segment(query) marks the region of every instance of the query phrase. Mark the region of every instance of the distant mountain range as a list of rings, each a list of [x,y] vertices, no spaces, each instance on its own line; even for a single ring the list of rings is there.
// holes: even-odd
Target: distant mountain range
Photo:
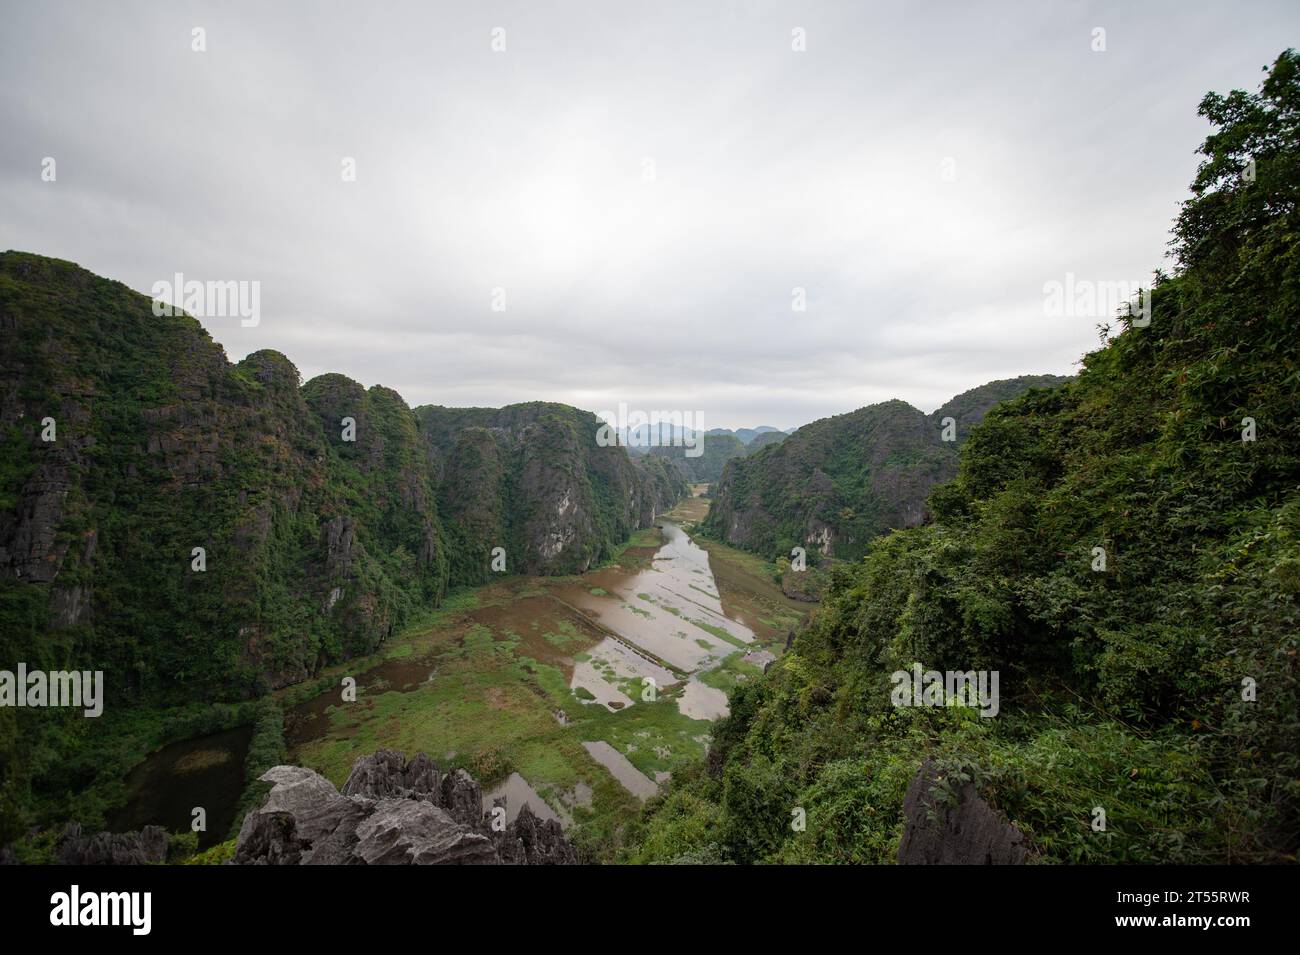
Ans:
[[[703,433],[678,427],[665,426],[654,429],[647,427],[632,429],[629,435],[629,450],[632,454],[656,458],[668,463],[689,483],[714,483],[719,480],[726,462],[785,439],[789,434],[770,426],[732,430],[716,428]]]
[[[735,432],[724,429],[713,429],[702,435],[702,453],[692,456],[686,447],[679,445],[655,446],[645,450],[648,456],[661,459],[672,465],[688,482],[714,484],[720,479],[727,462],[780,442],[789,436],[784,432],[766,426],[755,429],[741,429]]]
[[[712,429],[707,433],[716,435],[733,434],[743,445],[749,445],[762,434],[775,434],[784,435],[789,433],[771,426],[762,425],[755,428],[743,428],[732,431],[725,429]]]
[[[681,444],[685,439],[694,440],[702,434],[699,430],[664,424],[659,426],[645,425],[630,429],[628,433],[628,448],[634,452],[644,452],[655,446]],[[763,435],[773,434],[784,437],[796,430],[782,431],[774,427],[764,425],[753,428],[743,428],[735,430],[720,428],[708,429],[704,434],[711,436],[733,436],[743,445],[747,446]]]

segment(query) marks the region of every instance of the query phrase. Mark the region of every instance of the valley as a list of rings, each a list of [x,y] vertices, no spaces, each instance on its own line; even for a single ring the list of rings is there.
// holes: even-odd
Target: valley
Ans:
[[[326,371],[306,381],[285,354],[263,347],[234,362],[195,318],[156,313],[149,298],[61,259],[0,252],[0,659],[0,674],[95,674],[91,707],[0,704],[0,863],[777,863],[1295,863],[1300,836],[1296,637],[1300,629],[1300,392],[1297,376],[1300,55],[1284,51],[1257,93],[1207,94],[1199,113],[1218,126],[1172,232],[1177,269],[1155,276],[1145,312],[1105,324],[1075,374],[1005,377],[962,392],[928,413],[898,398],[821,418],[792,431],[709,431],[702,456],[602,445],[598,415],[550,400],[481,407],[409,403],[395,390]],[[957,688],[978,685],[978,709]]]
[[[679,768],[702,760],[715,720],[727,714],[727,692],[761,674],[764,663],[776,658],[810,606],[784,598],[761,560],[711,541],[702,549],[688,533],[708,509],[700,487],[654,525],[636,533],[608,564],[578,576],[511,578],[452,593],[433,619],[394,637],[377,656],[329,667],[310,686],[323,689],[304,699],[302,687],[281,690],[288,762],[311,768],[341,787],[357,758],[383,748],[427,753],[443,766],[462,766],[483,782],[485,810],[497,796],[506,796],[509,820],[526,803],[540,819],[557,819],[576,842],[606,845]],[[248,731],[235,730],[165,747],[131,772],[132,799],[112,822],[121,831],[156,820],[180,831],[196,801],[196,781],[206,785],[209,817],[229,823],[242,790],[238,776],[217,776],[192,754],[208,754],[208,763],[241,766]],[[341,682],[350,675],[356,682],[356,702],[344,702]],[[199,842],[204,848],[227,838],[222,830]]]

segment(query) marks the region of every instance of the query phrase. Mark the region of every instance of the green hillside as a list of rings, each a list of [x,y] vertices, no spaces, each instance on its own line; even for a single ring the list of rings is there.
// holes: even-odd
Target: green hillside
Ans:
[[[650,448],[647,456],[652,459],[658,459],[670,464],[690,483],[716,483],[720,478],[726,463],[734,458],[743,457],[747,452],[747,447],[736,435],[729,432],[704,434],[702,444],[696,448],[700,453],[694,456],[688,455],[687,448],[681,445],[657,445]]]
[[[149,298],[69,263],[11,250],[0,255],[0,437],[0,669],[103,670],[107,686],[105,719],[87,720],[72,710],[0,708],[0,845],[34,805],[68,804],[63,818],[96,818],[96,799],[72,797],[128,762],[140,726],[164,709],[244,702],[308,679],[330,663],[375,653],[387,638],[439,604],[450,585],[481,581],[489,574],[488,553],[498,540],[508,549],[508,573],[571,573],[599,561],[683,494],[684,484],[655,461],[633,465],[622,448],[597,449],[595,416],[559,405],[531,405],[493,411],[445,412],[475,427],[434,426],[430,408],[416,415],[396,392],[330,373],[302,384],[295,365],[276,351],[259,351],[233,365],[198,322],[188,316],[155,316]],[[249,719],[251,710],[208,710],[216,726]],[[153,738],[180,738],[181,727],[162,733],[153,722]]]
[[[1054,390],[1033,392],[994,409],[962,447],[959,475],[930,498],[935,522],[874,540],[864,560],[839,572],[825,606],[766,677],[736,689],[709,763],[657,805],[631,857],[651,861],[699,851],[735,861],[892,862],[899,845],[903,792],[925,756],[936,758],[953,789],[969,780],[1029,838],[1033,859],[1055,862],[1294,862],[1300,843],[1300,721],[1297,714],[1297,644],[1300,640],[1300,225],[1300,60],[1290,51],[1278,59],[1259,94],[1208,95],[1199,111],[1216,126],[1174,232],[1178,274],[1158,278],[1149,328],[1123,321],[1075,379]],[[999,670],[1001,711],[987,720],[964,706],[894,707],[889,674],[915,663],[939,670]],[[794,806],[808,813],[805,832],[789,826]]]
[[[730,462],[722,473],[704,529],[708,535],[768,557],[787,556],[795,546],[803,546],[816,560],[819,556],[852,559],[862,556],[873,537],[889,529],[915,526],[927,518],[926,499],[931,489],[957,473],[957,448],[992,405],[1036,387],[1050,387],[1066,379],[1044,375],[993,382],[962,394],[929,416],[902,401],[890,401],[810,423],[783,440],[758,446],[748,457]],[[943,440],[943,421],[950,414],[954,420],[954,441]]]
[[[561,404],[534,402],[497,409],[422,407],[415,410],[432,450],[433,468],[439,484],[439,498],[450,544],[452,584],[480,584],[491,576],[491,550],[503,547],[509,573],[577,574],[608,558],[633,530],[646,526],[687,492],[684,481],[658,458],[630,458],[623,448],[597,445],[598,417]]]

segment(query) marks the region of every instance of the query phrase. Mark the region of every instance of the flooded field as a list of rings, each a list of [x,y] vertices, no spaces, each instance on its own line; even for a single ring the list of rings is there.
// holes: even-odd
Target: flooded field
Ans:
[[[688,532],[707,512],[707,500],[696,496],[632,539],[614,563],[574,578],[513,578],[452,596],[430,624],[391,640],[380,663],[334,666],[327,674],[337,688],[345,676],[356,679],[356,701],[345,702],[336,688],[286,710],[285,729],[290,761],[314,768],[341,786],[357,757],[383,747],[430,754],[442,767],[464,766],[483,783],[485,811],[502,798],[511,820],[523,805],[568,827],[601,815],[633,813],[683,764],[703,756],[714,721],[727,714],[727,691],[756,675],[783,650],[788,633],[808,609],[782,596],[761,560],[716,544],[699,545]],[[116,822],[129,828],[160,821],[182,832],[189,827],[189,806],[208,806],[210,841],[223,839],[230,822],[212,804],[214,790],[232,815],[241,791],[246,729],[169,747],[155,754],[132,774],[131,785],[139,795]],[[191,786],[204,789],[206,804]]]
[[[526,802],[543,818],[558,818],[566,827],[595,813],[629,811],[654,794],[678,764],[703,756],[713,721],[727,714],[727,690],[756,675],[783,650],[787,635],[808,608],[784,598],[759,560],[716,545],[700,546],[686,531],[707,513],[707,500],[695,496],[631,542],[615,563],[577,577],[512,579],[477,590],[463,608],[394,651],[401,655],[357,675],[358,700],[345,704],[334,691],[302,704],[286,715],[290,758],[342,783],[355,757],[382,746],[427,753],[445,765],[463,765],[485,783],[485,808],[503,796],[511,819]]]
[[[553,589],[553,596],[603,627],[615,639],[677,676],[694,673],[755,642],[755,635],[745,624],[725,616],[706,552],[694,544],[679,526],[666,520],[661,525],[663,542],[646,567],[629,574],[624,567],[613,567],[586,574],[574,585]]]
[[[402,654],[356,676],[359,691],[356,703],[344,703],[334,691],[303,704],[286,714],[291,758],[342,783],[355,757],[382,746],[427,753],[444,765],[463,765],[485,783],[485,806],[504,796],[510,819],[526,801],[540,815],[570,825],[594,814],[634,810],[683,763],[702,756],[714,721],[727,713],[727,692],[779,655],[807,606],[788,600],[773,583],[762,561],[718,545],[700,546],[687,531],[707,513],[707,500],[697,495],[634,538],[615,563],[574,578],[514,578],[476,590],[463,607],[393,651]]]

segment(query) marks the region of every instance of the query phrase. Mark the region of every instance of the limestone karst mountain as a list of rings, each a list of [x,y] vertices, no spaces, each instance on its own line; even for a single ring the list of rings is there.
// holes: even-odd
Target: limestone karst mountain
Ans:
[[[18,252],[0,254],[0,423],[6,447],[0,479],[0,639],[6,659],[105,669],[117,693],[139,700],[242,698],[304,679],[326,662],[371,652],[420,608],[436,605],[450,585],[486,580],[493,547],[504,547],[507,573],[569,573],[587,569],[684,493],[683,481],[656,461],[631,461],[622,447],[597,448],[595,416],[565,406],[535,404],[497,410],[411,409],[397,392],[328,373],[301,384],[297,368],[279,352],[260,350],[233,365],[197,321],[185,315],[155,316],[148,298],[66,262]]]
[[[992,406],[1036,387],[1052,387],[1068,379],[1039,374],[992,382],[957,396],[928,416],[902,401],[889,401],[810,423],[774,445],[728,461],[713,495],[714,502],[705,525],[707,531],[725,542],[769,556],[786,555],[797,545],[828,557],[850,558],[861,554],[872,537],[889,529],[916,526],[927,517],[926,501],[932,488],[956,475],[959,446]],[[945,440],[944,425],[951,418],[951,440]]]
[[[600,445],[596,438],[601,421],[593,414],[560,404],[535,402],[496,409],[423,406],[414,411],[430,448],[431,470],[440,490],[439,503],[453,553],[459,556],[451,565],[452,584],[484,582],[490,574],[492,548],[503,547],[509,572],[548,574],[583,572],[605,557],[635,529],[648,526],[686,492],[684,479],[656,457],[630,457],[622,447]]]

